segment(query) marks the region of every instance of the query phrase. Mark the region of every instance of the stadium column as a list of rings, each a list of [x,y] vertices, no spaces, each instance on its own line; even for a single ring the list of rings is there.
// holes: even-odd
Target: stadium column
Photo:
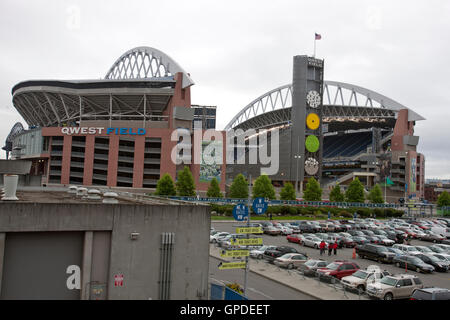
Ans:
[[[115,135],[111,135],[109,138],[109,150],[108,163],[108,167],[107,186],[114,187],[117,185],[117,174],[118,168],[119,146],[119,136]]]
[[[134,159],[133,174],[133,187],[136,188],[142,188],[143,186],[144,161],[145,147],[145,136],[136,136],[135,141]]]
[[[61,179],[61,184],[69,184],[70,182],[70,167],[71,163],[72,143],[72,136],[68,135],[64,135],[63,142],[63,153],[62,158]]]
[[[83,181],[83,185],[92,185],[93,173],[94,154],[95,136],[93,135],[87,135],[86,138],[85,150],[84,169]]]
[[[161,149],[160,172],[160,178],[164,173],[169,173],[174,180],[176,179],[176,164],[172,161],[171,157],[172,151],[175,147],[177,143],[176,141],[171,141],[171,134],[170,130],[165,134],[161,135]]]

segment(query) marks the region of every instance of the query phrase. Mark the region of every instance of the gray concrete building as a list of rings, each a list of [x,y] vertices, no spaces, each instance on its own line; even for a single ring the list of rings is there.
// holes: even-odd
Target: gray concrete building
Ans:
[[[17,192],[19,201],[9,202],[0,200],[0,299],[129,299],[207,299],[209,246],[210,212],[209,206],[180,204],[172,201],[163,201],[147,197],[119,196],[118,204],[105,204],[100,200],[89,200],[66,192],[41,191],[37,192]]]

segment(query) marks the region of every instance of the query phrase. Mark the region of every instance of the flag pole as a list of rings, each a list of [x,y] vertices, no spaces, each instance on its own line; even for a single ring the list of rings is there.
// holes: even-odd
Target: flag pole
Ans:
[[[316,40],[317,42],[316,36],[316,32],[314,38],[315,38],[314,43],[314,52],[313,56],[315,59],[316,53]]]

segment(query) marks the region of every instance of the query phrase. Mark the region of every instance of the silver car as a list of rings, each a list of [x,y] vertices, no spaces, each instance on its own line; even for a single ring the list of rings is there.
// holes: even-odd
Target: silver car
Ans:
[[[256,249],[251,250],[250,253],[250,257],[257,259],[263,259],[264,252],[267,250],[272,250],[276,249],[276,246],[275,246],[264,245]]]
[[[320,238],[313,236],[306,236],[303,241],[303,245],[309,247],[310,247],[318,249],[320,244],[322,240]],[[329,243],[325,242],[326,246],[328,246],[328,244]]]

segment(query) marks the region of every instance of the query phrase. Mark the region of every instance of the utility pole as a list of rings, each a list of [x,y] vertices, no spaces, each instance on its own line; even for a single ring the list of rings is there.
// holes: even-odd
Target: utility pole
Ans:
[[[251,214],[250,210],[251,206],[251,174],[249,174],[249,178],[248,205],[248,212],[249,212],[247,220],[247,227],[250,227],[250,222]],[[249,256],[246,256],[245,260],[246,262],[245,272],[244,279],[244,295],[247,295],[248,271],[249,273]],[[250,234],[248,232],[246,238],[248,239],[250,238]],[[248,246],[247,244],[247,248],[248,250]]]

